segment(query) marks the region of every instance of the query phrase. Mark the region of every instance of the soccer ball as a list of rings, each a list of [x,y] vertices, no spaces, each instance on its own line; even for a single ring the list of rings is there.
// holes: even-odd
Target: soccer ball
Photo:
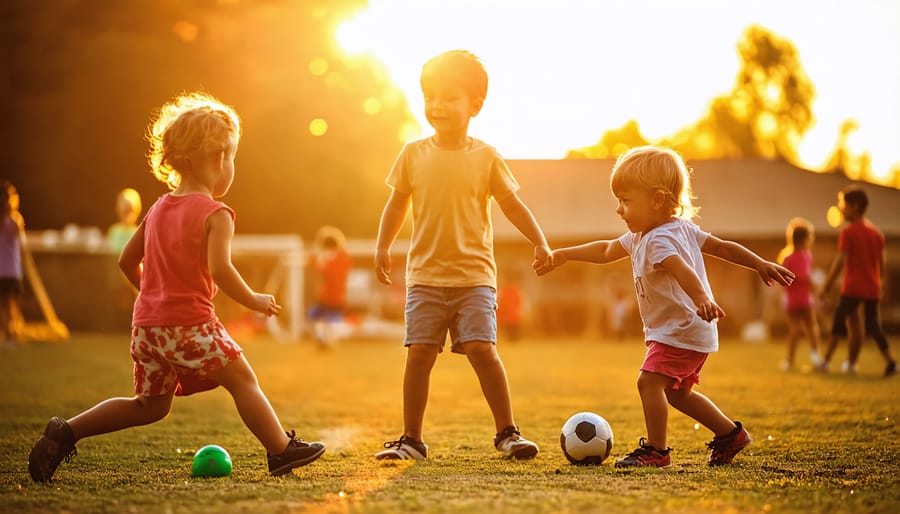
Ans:
[[[226,450],[220,446],[214,445],[207,445],[198,450],[193,458],[192,473],[192,477],[224,477],[230,475],[232,471],[232,461],[230,456]]]
[[[569,418],[562,428],[560,439],[561,448],[565,456],[570,463],[578,465],[599,465],[610,455],[613,445],[613,433],[609,423],[602,417],[592,412],[580,412]]]

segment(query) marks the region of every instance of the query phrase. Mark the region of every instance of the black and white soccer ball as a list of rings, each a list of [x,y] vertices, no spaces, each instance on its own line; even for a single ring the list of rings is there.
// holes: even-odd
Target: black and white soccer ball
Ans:
[[[560,437],[561,448],[565,456],[570,463],[578,465],[599,465],[610,455],[613,445],[613,433],[609,424],[603,417],[591,412],[580,412],[570,417],[563,426]]]

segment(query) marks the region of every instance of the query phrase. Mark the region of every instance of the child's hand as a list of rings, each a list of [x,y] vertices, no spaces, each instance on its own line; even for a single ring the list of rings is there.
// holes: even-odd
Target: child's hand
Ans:
[[[698,303],[696,313],[705,321],[709,322],[726,316],[724,310],[713,301],[707,298],[706,300]]]
[[[791,284],[795,278],[795,274],[789,270],[773,262],[763,261],[757,270],[761,278],[767,286],[771,286],[773,284],[773,280],[782,285],[787,286]]]
[[[540,262],[536,259],[533,263],[533,268],[538,276],[544,275],[564,264],[567,260],[564,253],[563,253],[558,250],[551,253],[545,261]]]
[[[254,310],[262,313],[268,316],[278,315],[280,313],[281,307],[276,301],[273,295],[267,294],[254,293],[254,299],[255,303]]]
[[[532,266],[536,269],[539,266],[545,266],[552,253],[551,249],[546,246],[536,246],[534,250],[534,258]]]
[[[391,260],[389,251],[378,249],[375,254],[375,271],[377,279],[382,283],[386,285],[391,285],[392,283],[390,278],[391,266]]]

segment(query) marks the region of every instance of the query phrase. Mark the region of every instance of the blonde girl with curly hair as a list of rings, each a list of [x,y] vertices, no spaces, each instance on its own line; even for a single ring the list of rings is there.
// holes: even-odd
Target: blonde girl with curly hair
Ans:
[[[122,251],[118,264],[129,281],[139,292],[134,306],[131,348],[135,396],[128,398],[110,398],[67,420],[54,416],[29,454],[29,473],[36,482],[49,482],[61,461],[75,455],[75,444],[79,439],[161,421],[170,413],[174,398],[222,386],[231,394],[243,422],[266,449],[269,473],[278,476],[315,460],[326,451],[322,442],[307,443],[284,429],[239,346],[226,331],[214,312],[213,298],[219,289],[242,305],[269,316],[277,315],[281,308],[272,295],[256,292],[249,287],[231,261],[231,243],[234,232],[234,211],[218,199],[228,192],[235,175],[235,156],[241,134],[240,120],[235,110],[204,92],[185,93],[163,106],[147,132],[150,145],[149,159],[154,176],[171,189],[154,203]]]

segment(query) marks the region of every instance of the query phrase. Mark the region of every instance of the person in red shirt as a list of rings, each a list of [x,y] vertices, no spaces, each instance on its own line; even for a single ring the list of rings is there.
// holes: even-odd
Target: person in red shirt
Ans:
[[[131,350],[135,396],[108,399],[68,420],[53,416],[29,454],[28,468],[34,482],[49,482],[60,463],[76,453],[75,444],[79,439],[161,421],[171,412],[174,396],[190,394],[222,386],[231,394],[243,422],[266,449],[269,473],[283,475],[320,457],[326,449],[321,442],[308,443],[284,430],[240,347],[222,326],[214,311],[213,298],[219,288],[243,306],[271,317],[282,310],[272,295],[253,291],[231,262],[231,243],[234,232],[234,211],[218,199],[228,192],[235,176],[235,157],[241,133],[240,121],[236,112],[210,95],[198,92],[184,94],[163,106],[148,131],[151,148],[149,156],[154,176],[171,190],[155,202],[121,251],[119,265],[128,280],[139,291],[133,310]]]
[[[840,233],[838,241],[839,253],[834,260],[824,283],[821,296],[826,296],[838,276],[843,270],[843,279],[839,302],[834,314],[832,332],[820,371],[827,371],[829,362],[840,339],[847,337],[847,319],[853,317],[860,304],[864,306],[865,333],[874,338],[886,362],[884,376],[890,376],[896,373],[896,363],[891,354],[888,342],[879,318],[879,305],[881,294],[881,281],[885,266],[884,234],[865,216],[868,205],[868,197],[864,190],[856,186],[849,186],[838,193],[838,206],[844,219],[847,223]],[[858,327],[850,340],[847,360],[843,366],[843,371],[850,374],[855,373],[863,335]]]
[[[343,321],[346,310],[346,293],[348,276],[353,264],[352,259],[346,251],[345,236],[339,228],[329,226],[319,228],[316,238],[316,249],[310,256],[309,265],[315,272],[318,283],[315,302],[308,313],[316,339],[323,345],[333,344],[338,337],[337,327]]]

